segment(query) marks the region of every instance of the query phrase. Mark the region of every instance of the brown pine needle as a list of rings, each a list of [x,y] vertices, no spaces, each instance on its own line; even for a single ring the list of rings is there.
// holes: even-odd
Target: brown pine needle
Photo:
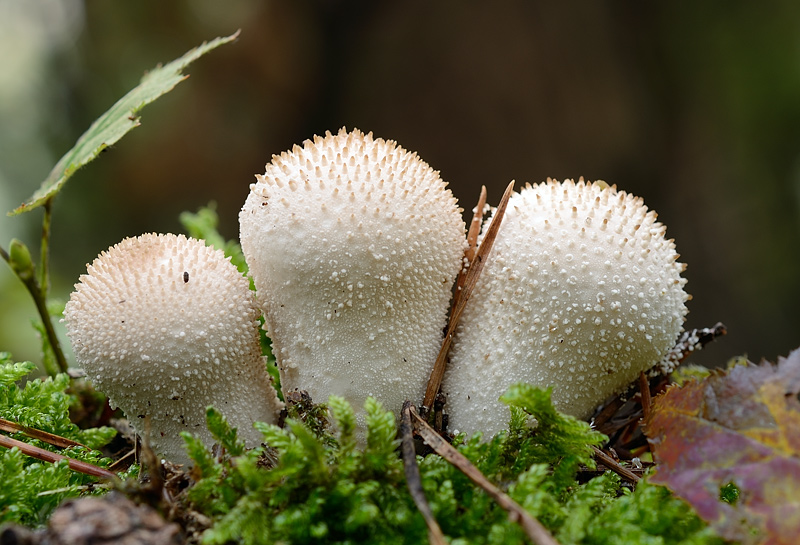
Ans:
[[[24,442],[0,434],[0,446],[10,449],[16,447],[25,455],[47,462],[54,463],[63,460],[68,460],[68,467],[74,471],[80,472],[88,475],[109,480],[113,480],[117,478],[115,474],[101,467],[85,462],[77,460],[39,448]]]
[[[468,246],[467,253],[467,257],[470,263],[473,261],[477,245],[477,241],[482,223],[487,194],[486,187],[482,185],[478,203],[476,208],[468,231],[467,238]]]
[[[415,430],[430,447],[442,457],[458,469],[488,494],[505,510],[509,513],[509,518],[520,525],[531,541],[536,545],[559,545],[554,537],[534,518],[518,504],[493,484],[465,457],[431,428],[423,418],[418,415],[413,405],[409,405],[409,413],[413,420]]]
[[[460,298],[460,294],[464,284],[469,267],[474,260],[477,247],[477,240],[480,232],[487,195],[486,187],[482,186],[479,198],[467,235],[467,247],[464,254],[465,262],[458,274],[456,281],[456,288],[451,309],[451,315]]]
[[[446,360],[453,338],[454,334],[462,313],[476,285],[498,233],[507,205],[513,191],[514,184],[513,180],[508,186],[495,212],[481,244],[478,248],[477,252],[467,271],[462,289],[456,292],[457,301],[454,306],[442,346],[435,362],[427,387],[423,402],[423,408],[431,408],[442,381],[446,366]]]
[[[416,455],[413,436],[413,426],[411,422],[411,403],[407,401],[403,404],[400,426],[400,432],[402,441],[401,447],[407,486],[414,502],[424,519],[428,528],[429,542],[433,545],[447,545],[444,536],[433,515],[424,493],[418,466],[416,460]]]
[[[89,448],[84,445],[66,438],[36,429],[27,427],[5,419],[0,418],[0,430],[9,433],[21,433],[31,438],[40,440],[57,447],[66,448],[74,446]]]

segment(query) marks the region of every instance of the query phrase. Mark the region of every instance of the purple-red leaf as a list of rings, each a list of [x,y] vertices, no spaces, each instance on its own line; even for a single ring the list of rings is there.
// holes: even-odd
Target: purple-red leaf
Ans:
[[[716,372],[701,381],[692,381],[682,387],[673,386],[654,400],[652,413],[645,427],[658,467],[651,481],[668,487],[685,500],[724,537],[746,544],[796,544],[800,538],[800,401],[800,348],[774,365],[768,362],[735,366],[726,372]]]

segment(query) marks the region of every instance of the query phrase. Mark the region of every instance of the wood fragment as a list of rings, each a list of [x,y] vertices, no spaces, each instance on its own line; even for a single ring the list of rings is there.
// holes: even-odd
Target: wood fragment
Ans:
[[[82,444],[67,438],[18,424],[8,420],[0,418],[0,430],[9,433],[21,433],[28,437],[40,440],[57,447],[62,448],[66,448],[76,446],[89,448]]]
[[[425,411],[431,408],[441,384],[446,367],[446,360],[459,320],[484,267],[500,227],[508,202],[513,192],[514,182],[512,181],[507,187],[481,243],[477,250],[475,257],[467,271],[462,289],[457,292],[458,301],[454,306],[443,341],[442,346],[435,362],[430,376],[422,405]]]
[[[651,408],[650,382],[644,372],[640,372],[639,377],[640,398],[644,420],[648,419],[650,414]]]
[[[413,428],[410,411],[411,403],[407,400],[402,407],[400,427],[402,455],[407,486],[415,504],[425,520],[428,530],[429,542],[433,545],[445,545],[446,541],[440,528],[433,515],[424,493],[418,466],[416,460],[416,455],[413,436]]]
[[[39,448],[24,442],[0,434],[0,446],[7,448],[18,448],[23,454],[46,462],[55,463],[62,460],[68,460],[68,467],[72,470],[92,476],[110,480],[114,480],[118,478],[114,473],[98,466],[85,462],[77,460]]]
[[[518,504],[493,484],[465,457],[431,428],[428,424],[416,411],[414,405],[408,405],[409,413],[413,421],[414,427],[419,436],[441,456],[467,476],[470,480],[489,494],[509,515],[509,519],[519,524],[532,542],[536,545],[559,545],[555,539],[539,521],[534,518]]]
[[[610,456],[598,448],[593,446],[594,455],[604,466],[626,479],[635,484],[639,482],[640,478],[631,471],[620,464]]]
[[[136,460],[137,453],[137,449],[138,448],[134,447],[126,454],[117,460],[109,466],[108,470],[115,472],[124,470],[131,466]]]

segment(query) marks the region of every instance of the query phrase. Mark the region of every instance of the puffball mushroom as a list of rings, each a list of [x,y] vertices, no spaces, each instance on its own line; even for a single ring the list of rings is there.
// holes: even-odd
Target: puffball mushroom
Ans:
[[[685,284],[673,241],[665,239],[666,229],[640,199],[603,183],[586,183],[552,181],[527,187],[511,197],[494,246],[457,330],[443,386],[449,408],[451,428],[471,433],[481,430],[486,438],[508,426],[509,410],[498,399],[512,383],[523,382],[553,388],[552,399],[557,409],[580,418],[588,417],[598,405],[630,384],[639,374],[658,364],[676,341],[687,313]]]
[[[169,234],[147,234],[125,239],[96,258],[76,286],[65,309],[67,329],[76,357],[97,389],[107,395],[111,404],[122,409],[141,436],[145,431],[145,417],[150,417],[150,444],[157,453],[176,463],[189,463],[179,432],[186,431],[199,435],[209,447],[214,443],[205,423],[206,406],[212,405],[222,412],[248,446],[257,446],[263,438],[252,426],[254,420],[275,424],[281,406],[270,380],[260,348],[258,318],[260,314],[247,281],[220,251],[206,246],[202,241]]]
[[[280,370],[283,390],[305,389],[316,402],[325,402],[332,393],[346,398],[356,410],[359,429],[364,430],[363,402],[372,395],[398,414],[405,399],[420,400],[441,344],[453,282],[460,268],[465,247],[465,227],[456,200],[434,169],[392,141],[342,129],[338,134],[315,138],[274,158],[253,186],[239,217],[242,248],[252,276]]]

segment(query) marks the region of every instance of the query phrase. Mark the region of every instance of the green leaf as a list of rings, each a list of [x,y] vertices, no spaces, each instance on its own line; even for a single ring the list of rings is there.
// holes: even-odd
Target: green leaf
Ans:
[[[181,57],[162,67],[157,67],[143,76],[140,84],[115,103],[111,108],[95,121],[78,140],[74,147],[61,158],[36,192],[24,203],[9,213],[10,216],[21,214],[40,206],[59,192],[67,180],[79,169],[94,159],[106,148],[114,144],[130,130],[140,125],[138,112],[145,106],[171,90],[188,76],[181,74],[185,67],[201,56],[221,45],[235,40],[240,35],[238,31],[231,36],[217,38],[191,50]]]
[[[230,258],[232,263],[243,275],[247,276],[248,268],[241,247],[236,240],[226,241],[218,231],[219,218],[216,209],[216,203],[212,201],[206,206],[201,208],[195,213],[185,211],[180,214],[179,220],[190,237],[205,241],[206,245],[210,246],[223,251],[226,257]]]

